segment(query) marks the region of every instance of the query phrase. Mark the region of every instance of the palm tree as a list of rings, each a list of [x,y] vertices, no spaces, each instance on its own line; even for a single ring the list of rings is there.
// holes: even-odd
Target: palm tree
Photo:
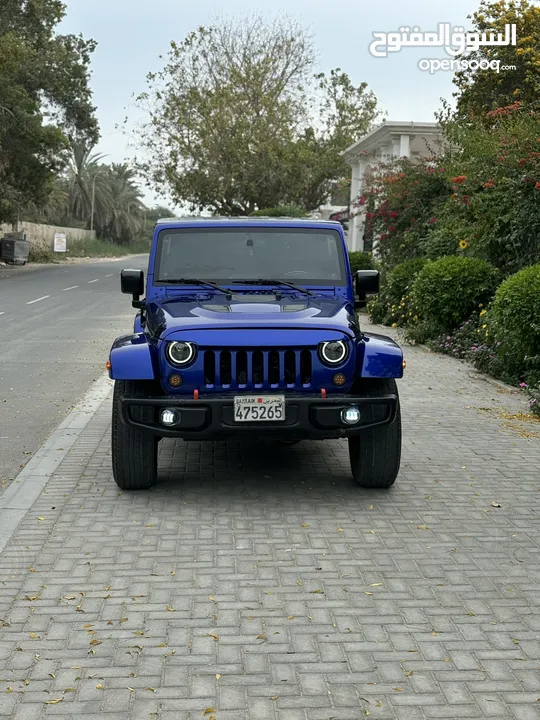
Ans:
[[[90,216],[92,212],[92,193],[95,188],[95,207],[94,211],[97,226],[105,224],[109,206],[109,194],[106,179],[106,166],[101,163],[106,155],[98,153],[92,153],[92,148],[81,142],[73,142],[71,148],[71,155],[67,174],[69,185],[69,212],[77,219],[90,223]]]
[[[103,234],[113,241],[125,243],[130,241],[141,230],[144,207],[141,201],[141,193],[135,182],[135,172],[126,164],[113,164],[107,173],[106,180],[108,195],[108,207],[105,225],[101,227]]]

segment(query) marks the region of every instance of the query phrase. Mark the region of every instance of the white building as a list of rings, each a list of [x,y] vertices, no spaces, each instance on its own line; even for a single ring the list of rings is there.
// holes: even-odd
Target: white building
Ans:
[[[352,174],[350,198],[350,210],[351,218],[349,222],[348,243],[349,251],[360,251],[364,249],[365,214],[361,208],[353,208],[352,203],[362,194],[366,179],[370,174],[374,166],[394,158],[407,157],[413,160],[431,156],[441,150],[443,139],[441,128],[437,123],[391,122],[384,121],[349,147],[343,153],[344,160],[352,167]]]

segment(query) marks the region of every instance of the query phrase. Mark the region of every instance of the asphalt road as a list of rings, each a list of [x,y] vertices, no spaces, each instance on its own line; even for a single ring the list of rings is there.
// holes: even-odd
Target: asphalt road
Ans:
[[[131,309],[130,298],[120,292],[119,273],[123,267],[147,268],[148,255],[115,260],[65,265],[0,269],[0,485],[6,486],[88,389],[94,380],[104,372],[109,349],[115,337],[131,331],[135,310]]]

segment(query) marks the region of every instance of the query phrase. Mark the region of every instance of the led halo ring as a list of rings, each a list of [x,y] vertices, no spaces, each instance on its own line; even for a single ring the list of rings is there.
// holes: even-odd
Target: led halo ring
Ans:
[[[167,343],[166,352],[167,358],[172,365],[176,366],[181,367],[185,366],[189,364],[194,360],[196,353],[196,349],[195,344],[191,342],[177,341]],[[178,345],[185,346],[189,347],[189,355],[186,360],[180,361],[174,358],[171,351]]]
[[[319,353],[321,358],[326,364],[334,366],[343,363],[347,357],[348,353],[348,347],[345,342],[341,340],[333,341],[322,342],[319,347]],[[341,356],[337,359],[330,359],[325,355],[325,351],[328,345],[335,345],[337,344],[341,346],[342,350]]]

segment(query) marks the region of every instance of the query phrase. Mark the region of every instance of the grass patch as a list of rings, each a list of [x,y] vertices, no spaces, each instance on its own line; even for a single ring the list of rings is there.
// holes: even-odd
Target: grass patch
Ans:
[[[72,241],[68,240],[66,253],[54,253],[52,249],[41,249],[31,248],[29,258],[29,262],[36,263],[43,263],[60,262],[65,259],[72,258],[95,257],[119,257],[132,254],[146,253],[150,251],[151,242],[151,238],[138,238],[127,244],[119,244],[99,239],[83,239],[76,241]]]

